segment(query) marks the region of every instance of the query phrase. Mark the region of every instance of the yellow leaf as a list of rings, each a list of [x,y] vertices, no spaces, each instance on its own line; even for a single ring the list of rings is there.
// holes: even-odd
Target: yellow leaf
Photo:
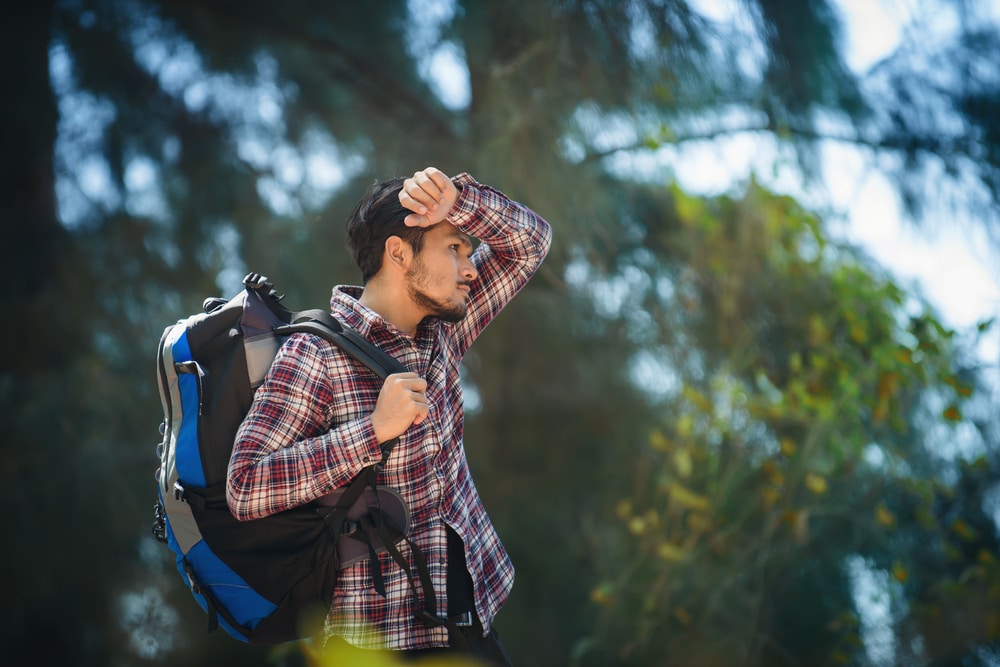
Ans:
[[[892,575],[894,579],[900,583],[905,583],[908,579],[908,570],[902,565],[897,563],[892,566]]]
[[[703,208],[697,200],[693,197],[686,195],[675,189],[674,194],[675,207],[679,220],[683,223],[689,225],[695,222],[699,214]]]
[[[685,385],[682,390],[682,393],[686,399],[702,412],[710,412],[712,407],[711,403],[705,395],[700,391],[689,385]]]
[[[828,487],[826,479],[819,475],[812,473],[806,474],[805,482],[806,486],[814,493],[818,494],[822,494],[826,492]]]
[[[612,596],[612,586],[607,583],[603,583],[591,590],[590,595],[590,599],[595,603],[604,606],[606,606],[610,604]]]
[[[668,542],[662,542],[657,548],[657,555],[662,559],[675,562],[682,562],[686,559],[687,553],[681,548]]]
[[[690,624],[692,620],[690,613],[683,607],[676,607],[673,613],[675,617],[681,624],[686,626]]]
[[[882,504],[879,504],[875,510],[875,518],[878,524],[888,528],[894,527],[896,521],[893,513],[886,507]]]
[[[961,421],[963,417],[961,412],[956,405],[951,405],[943,411],[943,416],[944,418],[950,421]]]
[[[380,649],[376,650],[364,649],[352,646],[344,642],[331,642],[324,648],[320,649],[313,645],[303,645],[304,652],[308,654],[311,659],[305,662],[316,667],[332,667],[340,665],[350,665],[354,667],[399,667],[404,664],[400,659],[397,652]],[[288,644],[294,651],[299,649],[293,644]]]
[[[693,470],[693,464],[690,452],[687,448],[677,450],[674,454],[674,464],[678,473],[682,478],[686,478],[690,476]]]
[[[616,504],[616,516],[622,520],[627,520],[631,516],[633,512],[631,503],[627,500],[623,500]]]
[[[787,456],[793,456],[797,449],[797,446],[794,441],[788,438],[783,438],[780,442],[780,448],[783,454]]]
[[[659,430],[655,430],[650,434],[649,441],[651,447],[656,450],[665,452],[670,450],[670,440]]]
[[[676,426],[677,433],[683,438],[690,436],[693,431],[694,425],[694,421],[692,415],[682,415],[678,420]]]
[[[705,496],[697,494],[686,488],[674,482],[670,484],[668,491],[669,496],[671,500],[683,506],[697,510],[706,510],[709,504],[708,500]]]
[[[957,519],[952,523],[952,528],[957,535],[963,540],[968,541],[975,539],[977,531],[962,519]]]
[[[647,522],[641,517],[634,517],[628,521],[628,529],[633,535],[638,536],[644,533],[647,527]]]
[[[799,373],[802,368],[802,357],[799,352],[795,352],[790,355],[789,360],[789,367],[793,373]]]

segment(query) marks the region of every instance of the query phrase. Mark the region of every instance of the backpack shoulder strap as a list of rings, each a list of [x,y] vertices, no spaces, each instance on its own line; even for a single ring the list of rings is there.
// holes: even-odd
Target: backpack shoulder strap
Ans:
[[[287,335],[298,332],[312,333],[324,339],[343,350],[352,357],[373,371],[383,380],[389,375],[395,373],[406,372],[406,368],[397,360],[352,329],[343,325],[328,312],[317,309],[293,313],[288,324],[275,328],[274,332],[280,335]]]
[[[343,325],[328,312],[318,309],[312,309],[290,314],[289,324],[273,328],[274,333],[280,335],[288,335],[299,332],[310,333],[318,336],[343,350],[350,356],[370,369],[384,381],[388,375],[408,371],[400,362],[352,329]],[[382,460],[379,465],[383,464],[398,441],[398,437],[381,444]]]

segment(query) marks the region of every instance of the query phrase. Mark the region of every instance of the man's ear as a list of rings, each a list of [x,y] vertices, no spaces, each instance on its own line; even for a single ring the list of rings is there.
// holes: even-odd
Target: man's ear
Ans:
[[[408,243],[398,236],[391,236],[386,239],[385,246],[385,260],[395,266],[406,269],[408,265],[411,249]]]

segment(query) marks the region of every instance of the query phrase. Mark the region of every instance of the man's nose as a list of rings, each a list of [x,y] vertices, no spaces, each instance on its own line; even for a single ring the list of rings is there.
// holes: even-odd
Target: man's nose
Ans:
[[[471,282],[475,280],[478,276],[478,272],[475,266],[471,261],[467,261],[462,268],[462,274],[465,279]]]

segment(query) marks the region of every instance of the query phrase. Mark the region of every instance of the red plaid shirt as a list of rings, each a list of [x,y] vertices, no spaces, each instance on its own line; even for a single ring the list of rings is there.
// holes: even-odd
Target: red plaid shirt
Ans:
[[[463,445],[464,412],[459,365],[470,344],[531,277],[549,251],[551,227],[533,211],[463,173],[454,179],[462,188],[447,221],[481,241],[472,256],[479,275],[473,284],[467,316],[457,324],[426,317],[411,338],[359,303],[360,287],[337,286],[331,300],[331,313],[428,381],[429,417],[400,436],[379,481],[399,489],[412,511],[410,537],[425,554],[440,608],[446,599],[447,550],[446,523],[463,539],[477,614],[487,630],[508,596],[514,580],[514,568],[486,512],[470,474]],[[283,345],[238,432],[229,469],[227,494],[231,510],[240,519],[258,518],[306,503],[350,482],[362,468],[378,460],[380,451],[370,418],[382,383],[373,373],[325,341],[309,334],[294,334]],[[345,568],[339,579],[325,630],[358,646],[405,649],[447,645],[447,631],[441,627],[428,627],[413,617],[417,607],[404,572],[384,553],[381,558],[387,597],[375,593],[368,559]],[[409,556],[405,542],[399,548]]]

